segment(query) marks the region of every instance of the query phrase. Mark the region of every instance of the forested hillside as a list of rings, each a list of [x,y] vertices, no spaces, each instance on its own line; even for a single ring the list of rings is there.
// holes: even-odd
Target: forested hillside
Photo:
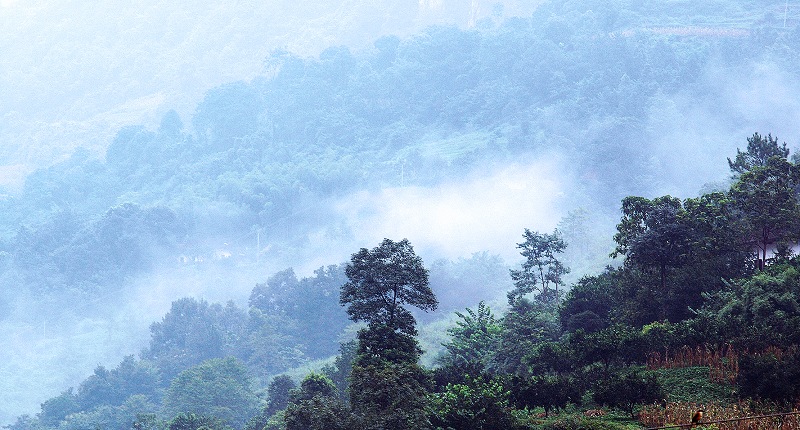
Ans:
[[[171,108],[188,115],[209,88],[241,79],[249,80],[264,72],[264,59],[272,49],[281,48],[302,56],[315,56],[330,46],[345,45],[361,49],[386,34],[408,35],[434,24],[474,27],[478,21],[531,14],[537,2],[510,0],[496,2],[481,0],[466,2],[451,0],[421,1],[344,0],[335,2],[241,1],[223,4],[207,1],[194,2],[192,6],[159,2],[88,4],[80,1],[6,0],[0,6],[0,52],[0,88],[3,94],[0,136],[5,142],[0,152],[4,167],[0,185],[15,187],[30,170],[61,160],[79,145],[100,153],[120,127],[144,122],[157,126],[159,116]]]
[[[130,428],[165,429],[440,429],[629,428],[688,423],[695,410],[708,411],[699,422],[746,418],[759,428],[769,428],[775,422],[751,417],[792,411],[779,422],[797,426],[796,402],[800,399],[800,338],[800,262],[793,250],[800,239],[800,167],[775,137],[753,134],[728,162],[733,178],[731,187],[692,198],[627,196],[623,199],[613,255],[622,257],[622,264],[582,278],[566,291],[564,255],[569,245],[560,230],[542,233],[525,229],[517,247],[524,261],[509,273],[513,282],[500,313],[483,301],[456,314],[432,367],[421,367],[416,311],[435,312],[442,304],[430,284],[440,267],[427,268],[408,241],[384,239],[379,246],[353,253],[349,263],[318,270],[313,278],[298,279],[290,269],[253,288],[246,312],[230,302],[224,307],[189,298],[173,302],[171,311],[151,328],[150,344],[137,359],[130,355],[111,371],[101,366],[78,386],[44,402],[38,415],[20,417],[11,429]],[[301,380],[279,373],[300,366],[306,357],[325,357],[346,325],[345,312],[358,325],[355,339],[343,341],[334,360],[315,365]]]
[[[458,428],[450,416],[470,390],[490,390],[499,410],[545,407],[546,413],[592,395],[597,404],[612,404],[584,373],[598,370],[622,379],[656,351],[724,345],[779,349],[791,360],[793,339],[770,339],[755,346],[752,339],[773,331],[776,317],[758,313],[758,332],[740,333],[750,320],[717,319],[747,291],[760,304],[764,282],[787,304],[781,315],[794,315],[790,253],[757,274],[745,233],[759,212],[743,203],[768,181],[794,181],[794,165],[772,136],[796,143],[798,107],[792,96],[800,89],[797,11],[766,2],[657,3],[545,2],[528,17],[507,18],[499,5],[466,28],[436,25],[414,33],[383,36],[367,46],[335,45],[310,56],[286,49],[268,50],[259,73],[209,89],[190,113],[177,104],[156,122],[123,127],[113,138],[78,142],[68,158],[32,172],[19,190],[9,188],[0,201],[1,326],[11,334],[0,372],[11,389],[0,401],[16,413],[33,401],[27,387],[46,386],[42,409],[18,420],[15,428],[127,427],[141,413],[156,427],[174,421],[181,412],[210,410],[227,425],[243,429],[250,418],[276,419],[272,388],[278,374],[336,354],[341,340],[362,340],[342,346],[342,358],[323,369],[345,403],[336,413],[366,414],[345,404],[347,354],[358,356],[370,333],[351,326],[339,301],[348,255],[385,237],[409,238],[425,258],[439,311],[413,315],[441,333],[448,320],[461,319],[436,370],[419,367],[414,330],[400,333],[406,370],[421,377],[418,389],[432,393],[433,424]],[[514,245],[524,231],[554,231],[568,243],[558,262],[573,269],[550,281],[559,289],[522,285]],[[242,385],[236,405],[219,405],[213,398],[189,411],[184,392],[214,392],[217,379]],[[582,390],[551,404],[535,403],[533,393],[577,379]],[[470,324],[488,324],[487,338],[474,348],[458,344]],[[747,239],[765,249],[793,236],[795,226],[780,224],[780,236]],[[779,166],[745,147],[748,139],[778,149]],[[464,375],[456,350],[484,350]],[[739,147],[757,160],[727,167]],[[294,394],[295,405],[313,401],[315,394]]]

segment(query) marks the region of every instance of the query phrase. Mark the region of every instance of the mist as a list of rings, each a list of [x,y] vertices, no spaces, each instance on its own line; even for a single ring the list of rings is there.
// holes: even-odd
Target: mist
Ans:
[[[172,108],[188,118],[207,90],[228,82],[252,79],[266,70],[265,60],[272,50],[283,50],[304,56],[314,56],[332,46],[346,45],[360,50],[386,34],[407,35],[433,24],[469,26],[490,15],[498,18],[531,14],[536,2],[507,1],[500,9],[488,1],[475,1],[467,6],[455,1],[343,2],[238,1],[224,5],[203,1],[190,8],[153,2],[130,4],[116,2],[93,4],[78,1],[8,0],[0,6],[1,27],[0,90],[5,95],[0,105],[0,138],[5,143],[0,150],[0,160],[8,167],[0,178],[0,185],[14,191],[21,187],[25,175],[35,169],[65,159],[78,145],[101,154],[108,142],[124,125],[141,124],[155,125],[164,113]]]
[[[737,147],[743,151],[747,143],[742,141],[742,136],[748,136],[755,132],[776,136],[794,152],[800,145],[800,126],[796,120],[800,115],[800,106],[795,98],[787,95],[797,94],[800,89],[800,82],[774,62],[760,61],[733,68],[713,61],[702,73],[702,81],[710,92],[701,96],[683,91],[669,97],[658,95],[647,118],[647,135],[643,140],[652,149],[654,166],[659,169],[665,179],[656,194],[669,194],[682,197],[696,195],[706,184],[725,183],[730,173],[725,160],[735,156]]]
[[[567,191],[569,178],[561,174],[558,157],[553,156],[522,165],[509,165],[490,172],[476,172],[457,182],[446,182],[433,187],[407,187],[385,188],[376,192],[364,191],[337,202],[336,210],[346,218],[346,225],[353,232],[355,241],[363,248],[378,242],[384,237],[406,237],[413,242],[422,256],[453,259],[467,257],[476,252],[488,251],[510,261],[516,258],[514,246],[524,228],[539,230],[552,230],[561,218],[568,201]]]
[[[1,0],[0,13],[0,202],[5,210],[0,255],[4,339],[0,363],[0,424],[10,424],[21,414],[35,415],[42,402],[80,384],[98,365],[112,368],[126,356],[137,355],[148,345],[151,324],[162,319],[174,301],[186,297],[246,308],[253,288],[288,267],[301,279],[321,268],[346,262],[357,249],[375,247],[383,238],[408,239],[426,263],[465,261],[477,255],[499,258],[502,274],[522,260],[516,247],[525,229],[550,233],[574,210],[586,210],[589,235],[575,239],[587,252],[573,258],[569,282],[607,265],[621,198],[628,195],[692,197],[711,188],[724,189],[730,178],[727,162],[754,132],[776,136],[793,150],[800,147],[800,81],[791,56],[745,54],[738,64],[729,52],[740,40],[686,38],[638,33],[624,15],[600,12],[601,3],[565,7],[552,2],[486,1],[321,2],[241,1],[223,5],[203,1],[189,9],[155,2],[91,4],[75,1]],[[90,275],[75,278],[62,270],[61,259],[101,256],[83,266],[107,271],[124,258],[86,252],[115,238],[113,210],[128,202],[146,214],[132,229],[151,229],[140,244],[123,233],[119,247],[138,257],[121,276]],[[25,269],[19,261],[29,244],[40,252]],[[244,132],[222,120],[232,117],[253,121]],[[165,221],[146,211],[153,207],[175,216]],[[463,302],[489,299],[474,290]],[[796,30],[777,39],[796,43]],[[181,123],[165,131],[165,117]],[[243,94],[254,106],[236,105]]]

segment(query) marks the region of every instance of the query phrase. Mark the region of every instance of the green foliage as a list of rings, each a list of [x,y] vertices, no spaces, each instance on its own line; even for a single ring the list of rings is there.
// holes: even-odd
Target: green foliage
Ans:
[[[143,413],[139,412],[136,416],[132,424],[132,430],[166,430],[168,424],[162,420],[159,419],[155,413]]]
[[[534,15],[467,30],[434,27],[408,37],[386,37],[374,43],[376,48],[353,53],[341,46],[311,58],[276,49],[265,60],[266,73],[247,82],[230,82],[208,91],[185,128],[175,111],[166,112],[156,132],[139,125],[123,128],[108,146],[104,159],[92,158],[86,150],[78,151],[68,160],[30,174],[21,197],[14,202],[1,231],[17,231],[20,221],[40,223],[63,211],[74,211],[81,219],[76,229],[81,230],[119,202],[167,206],[182,215],[197,215],[198,226],[228,233],[271,224],[313,201],[313,209],[293,221],[299,237],[310,232],[316,221],[331,214],[320,202],[331,193],[346,193],[361,187],[397,184],[396,163],[405,162],[405,180],[427,185],[447,176],[462,174],[487,159],[502,163],[556,144],[565,154],[591,201],[614,204],[629,193],[647,193],[663,181],[653,165],[660,155],[642,141],[651,113],[676,92],[708,89],[701,72],[712,57],[735,70],[774,51],[778,63],[792,65],[797,56],[787,34],[743,39],[672,36],[637,30],[641,22],[675,24],[673,10],[622,3],[588,8],[571,3],[541,5]],[[727,6],[721,14],[752,22],[753,4]],[[753,148],[741,153],[747,166],[770,153]],[[440,136],[452,150],[435,152],[429,136]],[[557,144],[547,138],[574,129]],[[230,208],[226,214],[210,215],[210,207]],[[772,144],[773,138],[756,135],[751,140]],[[697,13],[680,4],[681,17]],[[69,282],[54,282],[53,289],[69,288]],[[191,235],[206,235],[206,228],[197,228]],[[278,241],[278,233],[269,231],[270,239]],[[360,168],[352,169],[352,160],[359,160]]]
[[[232,428],[225,424],[222,420],[212,417],[190,413],[181,413],[171,420],[168,425],[167,430],[231,430]]]
[[[616,275],[616,270],[608,268],[602,274],[584,277],[571,287],[559,309],[559,318],[565,331],[573,332],[579,329],[589,333],[597,331],[606,327],[611,323],[612,312],[620,308],[619,304],[615,302],[620,277]]]
[[[430,427],[425,408],[427,377],[417,362],[421,352],[414,336],[416,332],[415,319],[403,305],[412,305],[424,310],[435,310],[438,302],[428,285],[427,271],[407,240],[396,242],[386,239],[373,250],[362,249],[353,256],[346,269],[349,281],[341,287],[340,304],[348,306],[348,313],[354,321],[367,320],[368,326],[358,332],[358,350],[352,365],[350,380],[350,402],[356,427],[365,430],[418,428],[425,429]]]
[[[613,411],[602,418],[588,418],[579,412],[567,413],[562,413],[549,419],[529,419],[533,422],[524,428],[542,430],[636,430],[641,428],[640,424],[632,419],[628,416],[617,416]]]
[[[739,364],[739,372],[736,383],[739,395],[745,397],[768,401],[772,401],[787,405],[791,404],[800,397],[800,355],[796,347],[779,357],[774,354],[754,355],[746,355],[741,358]]]
[[[583,393],[579,385],[572,377],[547,375],[548,376],[536,376],[529,378],[517,378],[513,381],[514,386],[513,399],[519,409],[540,407],[544,409],[546,417],[553,410],[557,411],[563,409],[570,403],[579,404]]]
[[[245,425],[244,430],[262,430],[266,428],[271,428],[278,421],[283,427],[284,423],[284,413],[290,402],[292,393],[297,387],[293,379],[287,375],[277,375],[270,383],[267,389],[267,402],[256,415],[251,418]]]
[[[509,305],[513,305],[518,300],[528,294],[538,290],[537,300],[552,304],[559,300],[558,286],[562,284],[562,277],[569,272],[569,268],[565,267],[556,255],[563,253],[567,246],[557,228],[552,234],[532,232],[526,228],[523,235],[525,241],[517,244],[521,254],[525,259],[520,270],[511,270],[511,277],[514,282],[514,288],[508,293]],[[554,290],[549,290],[552,283]]]
[[[38,419],[34,418],[27,414],[23,414],[17,418],[15,422],[6,426],[9,430],[41,430],[45,428],[39,421]]]
[[[177,242],[185,237],[187,229],[174,212],[164,207],[157,206],[146,208],[127,203],[109,209],[96,219],[85,218],[70,210],[60,211],[38,225],[29,225],[19,229],[13,243],[15,267],[21,272],[36,293],[59,293],[67,286],[83,292],[94,293],[101,287],[117,282],[123,282],[128,277],[152,267],[153,260],[165,250],[174,251]]]
[[[272,415],[278,411],[286,408],[290,400],[290,393],[295,389],[296,385],[294,381],[287,375],[278,375],[270,383],[268,389],[268,399],[269,403],[266,409],[268,415]]]
[[[706,296],[706,304],[692,322],[697,331],[713,333],[717,336],[743,348],[763,349],[770,346],[787,346],[799,344],[798,330],[800,330],[800,292],[798,288],[800,277],[800,271],[794,267],[783,266],[769,269],[746,280],[726,283],[726,288]]]
[[[751,271],[751,249],[747,240],[742,240],[747,226],[751,221],[739,208],[734,192],[731,197],[717,192],[683,201],[669,196],[660,197],[652,200],[640,197],[628,197],[623,200],[623,215],[614,238],[618,244],[612,256],[625,255],[624,270],[617,279],[621,287],[616,290],[617,310],[628,323],[640,325],[659,320],[680,321],[692,316],[691,310],[702,306],[702,293],[721,289],[723,278],[745,276]],[[589,313],[582,318],[591,322]]]
[[[430,393],[428,401],[431,418],[431,422],[435,428],[469,430],[509,429],[513,427],[513,421],[509,398],[510,392],[501,381],[492,378],[478,377],[467,377],[464,384],[448,384],[442,392]]]
[[[667,269],[683,266],[687,260],[690,250],[689,243],[690,231],[682,220],[686,216],[680,199],[664,196],[651,200],[640,197],[626,197],[622,203],[623,216],[614,238],[618,245],[612,256],[626,255],[625,263],[637,267],[656,270],[659,275],[661,291],[666,289]],[[667,317],[665,308],[661,313],[661,318]]]
[[[428,285],[428,272],[424,267],[421,259],[416,255],[407,239],[396,242],[385,238],[381,245],[371,250],[364,248],[353,255],[345,270],[348,280],[341,288],[340,303],[347,306],[347,313],[353,321],[366,321],[373,327],[384,326],[408,335],[416,335],[415,319],[403,305],[410,305],[426,311],[434,311],[439,303]]]
[[[185,298],[173,302],[170,310],[163,318],[161,322],[153,323],[150,328],[151,336],[149,347],[142,352],[142,357],[154,362],[162,372],[166,383],[183,370],[209,359],[223,357],[224,336],[218,321],[222,310],[219,305],[211,306],[205,300],[198,301],[192,298]]]
[[[286,430],[347,430],[351,428],[350,425],[351,418],[348,411],[337,397],[315,396],[295,403],[291,403],[286,410],[284,418]]]
[[[262,284],[257,284],[250,294],[249,305],[268,315],[270,320],[284,319],[280,326],[286,327],[282,334],[293,337],[304,344],[303,352],[311,358],[325,358],[338,348],[337,337],[348,323],[347,315],[338,303],[337,294],[342,284],[346,282],[344,265],[332,266],[320,267],[314,271],[313,276],[297,279],[292,269],[288,269],[275,274]]]
[[[240,355],[254,374],[262,379],[267,378],[275,373],[298,365],[304,360],[305,356],[302,343],[291,334],[294,327],[293,321],[278,314],[264,313],[256,308],[251,308],[247,320],[247,329],[241,339],[240,346],[243,350]]]
[[[156,133],[137,125],[119,131],[101,162],[78,150],[70,159],[30,175],[20,196],[3,202],[2,249],[14,258],[9,280],[20,279],[35,291],[58,294],[75,288],[90,297],[149,269],[162,250],[173,252],[184,237],[212,233],[227,235],[292,217],[292,236],[304,237],[329,215],[322,197],[397,183],[396,165],[403,164],[403,180],[416,184],[434,184],[443,177],[461,175],[488,159],[500,163],[548,148],[550,136],[576,130],[558,143],[592,201],[615,202],[632,192],[645,194],[664,183],[650,167],[659,158],[641,139],[655,104],[678,91],[702,92],[702,70],[710,57],[733,69],[775,52],[778,63],[797,64],[798,55],[787,35],[771,38],[755,29],[753,38],[735,40],[623,32],[647,22],[670,20],[686,11],[684,4],[649,5],[593,2],[544,2],[530,18],[479,24],[480,31],[437,27],[407,38],[386,37],[361,54],[335,47],[312,59],[274,51],[266,61],[271,74],[209,90],[186,130],[175,111],[168,112]],[[744,237],[760,245],[765,260],[768,246],[793,238],[797,230],[796,167],[787,162],[788,150],[771,137],[755,134],[728,165],[739,175],[731,194],[714,193],[691,199],[629,197],[624,201],[618,251],[630,259],[625,268],[580,281],[557,312],[520,299],[499,322],[479,312],[463,320],[448,349],[456,361],[489,363],[492,371],[535,375],[570,372],[582,365],[640,362],[644,350],[686,340],[737,341],[744,345],[795,344],[798,331],[795,274],[767,274],[722,285],[721,280],[749,276]],[[39,424],[55,425],[73,412],[72,427],[113,426],[131,395],[143,403],[158,401],[154,385],[162,384],[207,359],[236,355],[264,379],[309,357],[330,355],[345,322],[343,314],[328,298],[344,280],[341,268],[326,268],[304,281],[287,272],[256,287],[248,311],[184,299],[176,303],[164,320],[153,325],[151,343],[142,355],[155,367],[131,360],[114,371],[99,367],[74,393],[66,392],[43,405]],[[349,275],[380,266],[356,267],[355,255],[348,276],[352,285],[375,287],[368,298],[346,295],[349,304],[365,301],[349,315],[379,327],[360,333],[355,373],[360,385],[381,393],[397,373],[416,373],[420,350],[412,336],[416,322],[402,306],[407,304],[431,311],[437,306],[424,269],[402,274],[413,292],[404,297],[402,287],[379,285],[364,275],[355,280]],[[530,259],[517,274],[516,297],[560,282],[563,266],[548,270],[535,254],[535,234],[527,231],[523,254]],[[472,270],[452,268],[465,292],[478,290],[498,275],[496,262],[488,261],[480,283]],[[747,16],[747,4],[726,7],[726,15]],[[351,360],[336,364],[341,387]],[[265,233],[273,243],[281,241],[276,227]],[[196,228],[187,228],[182,219],[196,215]],[[669,327],[650,323],[664,320],[686,323]],[[576,364],[564,365],[564,358],[575,352]],[[363,379],[367,373],[383,377],[376,382]],[[207,210],[223,206],[225,215]],[[572,334],[561,339],[561,328]]]
[[[758,168],[766,167],[770,158],[775,157],[787,159],[790,152],[785,142],[782,146],[778,146],[778,139],[770,134],[763,138],[759,133],[754,133],[752,137],[747,138],[747,150],[744,152],[737,148],[737,154],[734,160],[728,159],[728,164],[733,173],[740,175]]]
[[[593,333],[585,333],[579,330],[568,337],[567,341],[575,353],[575,360],[582,365],[590,365],[596,363],[602,363],[607,370],[612,364],[625,365],[643,363],[645,354],[643,340],[640,332],[631,326],[619,323],[615,323],[609,327]]]
[[[664,391],[667,400],[671,402],[687,402],[700,404],[717,403],[722,404],[735,402],[734,387],[728,383],[719,383],[711,381],[709,377],[709,368],[704,366],[692,367],[666,369],[659,369],[654,371]]]
[[[481,300],[476,310],[466,309],[466,313],[456,312],[460,320],[456,321],[456,326],[450,328],[446,331],[452,340],[444,344],[447,353],[440,358],[440,362],[445,366],[464,366],[482,369],[487,368],[499,341],[502,328],[500,323],[492,313],[490,308]]]
[[[727,193],[713,192],[694,198],[685,199],[683,205],[686,212],[685,220],[691,232],[691,259],[678,276],[678,282],[687,285],[679,294],[696,300],[683,300],[691,307],[695,309],[701,305],[698,292],[717,290],[722,287],[721,279],[742,277],[750,275],[754,267],[753,262],[752,248],[742,243],[742,232],[745,227],[745,220],[741,218],[733,201]]]
[[[557,339],[560,333],[555,308],[540,302],[534,303],[524,298],[515,301],[513,305],[504,315],[501,326],[500,341],[493,357],[491,369],[498,372],[520,375],[530,374],[529,357],[540,343]]]
[[[332,366],[323,367],[323,372],[329,377],[336,387],[340,398],[346,401],[348,396],[349,390],[350,377],[354,360],[355,360],[359,345],[357,340],[352,340],[341,344],[338,355],[335,358]]]
[[[157,396],[157,391],[160,385],[160,376],[158,370],[150,363],[143,361],[136,361],[133,356],[127,356],[116,368],[109,371],[101,366],[97,367],[92,375],[81,383],[74,398],[81,410],[90,410],[99,406],[106,405],[117,406],[121,404],[132,395],[143,395],[151,401],[155,400]]]
[[[24,197],[15,203],[20,206],[6,216],[16,213],[18,219],[14,219],[17,223],[36,224],[47,222],[48,218],[57,217],[59,212],[65,211],[76,214],[81,218],[85,217],[92,218],[103,213],[115,204],[122,183],[109,172],[108,166],[92,156],[89,151],[78,147],[68,160],[36,171],[27,176],[22,193]]]
[[[164,398],[163,407],[163,413],[169,416],[175,416],[181,413],[190,413],[215,417],[220,419],[236,428],[240,428],[244,425],[248,418],[256,413],[257,404],[256,397],[252,390],[250,378],[244,365],[233,358],[211,359],[180,373],[171,383]]]
[[[745,219],[745,239],[751,242],[760,249],[762,261],[766,261],[768,247],[777,242],[786,242],[796,238],[800,216],[800,204],[795,193],[800,183],[800,170],[784,158],[774,156],[766,160],[765,166],[757,166],[741,174],[731,189],[730,194],[735,206]]]
[[[234,139],[246,137],[256,131],[259,123],[258,116],[264,107],[257,93],[253,92],[245,82],[235,82],[226,84],[208,91],[203,101],[198,106],[192,121],[194,128],[200,135],[200,145],[214,145],[214,149],[223,150],[234,143]]]
[[[633,368],[628,370],[614,371],[594,386],[594,400],[599,403],[619,408],[628,413],[634,418],[635,406],[659,401],[664,398],[664,392],[655,374],[648,372],[644,372]]]
[[[312,373],[304,378],[299,389],[292,392],[291,399],[285,413],[286,430],[311,430],[320,429],[344,430],[350,428],[351,417],[345,405],[339,400],[335,387],[330,379],[323,375]]]
[[[317,396],[331,398],[336,397],[336,389],[331,380],[325,375],[314,373],[312,372],[305,377],[301,383],[300,388],[292,392],[290,398],[290,402],[295,403],[310,399]]]
[[[42,405],[37,424],[45,428],[60,429],[113,428],[129,428],[136,419],[137,414],[153,413],[158,409],[155,403],[158,387],[158,373],[149,363],[134,360],[133,356],[128,356],[115,368],[110,371],[101,366],[97,367],[92,375],[81,383],[76,394],[71,388],[58,396],[47,400]]]
[[[354,364],[350,383],[350,403],[356,422],[356,428],[367,430],[399,430],[412,428],[417,429],[429,429],[430,424],[426,411],[427,386],[428,382],[425,374],[418,364],[406,362],[386,362],[379,364]]]
[[[576,359],[576,355],[574,351],[567,342],[560,341],[545,341],[538,344],[526,356],[524,360],[528,366],[530,374],[535,375],[569,374],[575,370],[579,363]]]
[[[56,426],[70,414],[79,411],[80,407],[72,388],[70,388],[59,395],[45,401],[41,406],[41,411],[37,417],[39,421],[43,426],[52,427]]]
[[[153,414],[158,408],[146,396],[140,395],[133,395],[127,399],[118,406],[113,406],[105,404],[89,410],[84,410],[72,414],[68,416],[56,427],[61,430],[74,430],[98,428],[113,428],[124,429],[131,428],[141,414]]]

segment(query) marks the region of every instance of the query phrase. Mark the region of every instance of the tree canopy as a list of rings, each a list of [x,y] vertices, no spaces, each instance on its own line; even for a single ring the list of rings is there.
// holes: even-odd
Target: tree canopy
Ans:
[[[370,250],[363,248],[353,255],[345,270],[348,280],[342,287],[340,295],[340,304],[347,306],[347,313],[353,321],[364,321],[373,327],[384,326],[402,333],[416,335],[415,319],[409,310],[403,305],[410,305],[426,311],[434,311],[439,303],[428,284],[428,272],[407,239],[396,242],[386,238],[380,245]]]

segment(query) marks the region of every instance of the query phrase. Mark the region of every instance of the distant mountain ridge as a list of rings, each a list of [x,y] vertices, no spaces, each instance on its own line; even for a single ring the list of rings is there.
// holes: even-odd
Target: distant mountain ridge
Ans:
[[[331,46],[365,47],[384,34],[411,34],[430,24],[468,26],[487,16],[499,17],[531,14],[536,2],[506,1],[386,1],[294,2],[281,0],[192,3],[192,8],[160,2],[107,2],[96,4],[83,2],[31,0],[5,3],[0,8],[0,91],[4,97],[0,104],[0,164],[18,166],[23,174],[63,159],[78,145],[101,153],[121,126],[140,123],[157,124],[158,118],[170,108],[189,116],[205,90],[232,81],[252,79],[263,71],[263,63],[271,50],[281,48],[302,56],[313,56]],[[0,179],[0,186],[20,187],[23,176],[9,172]]]

